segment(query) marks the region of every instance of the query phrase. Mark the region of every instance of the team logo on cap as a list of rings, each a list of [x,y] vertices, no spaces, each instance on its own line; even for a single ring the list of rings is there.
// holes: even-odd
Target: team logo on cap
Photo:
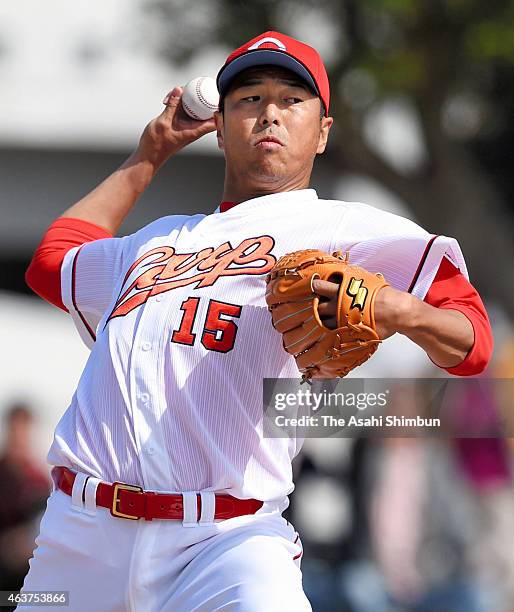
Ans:
[[[248,46],[248,50],[252,50],[257,49],[262,45],[266,43],[272,43],[276,45],[280,50],[284,51],[287,49],[286,48],[285,44],[281,41],[275,38],[271,37],[264,37],[249,47]]]

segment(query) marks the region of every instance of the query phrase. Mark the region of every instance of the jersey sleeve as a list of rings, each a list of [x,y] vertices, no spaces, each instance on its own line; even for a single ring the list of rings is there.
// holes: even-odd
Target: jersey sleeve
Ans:
[[[117,238],[112,237],[97,240],[74,247],[65,254],[61,270],[61,293],[63,303],[69,312],[81,337],[87,346],[91,348],[96,339],[96,329],[105,312],[111,303],[116,286],[122,273],[124,252],[129,237]]]
[[[460,376],[470,376],[479,374],[485,370],[491,358],[493,349],[493,338],[489,319],[483,303],[477,291],[466,278],[447,258],[443,258],[436,275],[423,301],[435,307],[456,310],[463,313],[472,324],[474,332],[474,344],[463,361],[459,364],[451,368],[442,368],[450,374]]]
[[[49,226],[35,252],[25,275],[26,284],[37,294],[47,302],[54,305],[63,310],[68,311],[62,302],[61,289],[61,268],[66,253],[74,247],[99,239],[113,237],[110,233],[102,227],[80,219],[60,217]]]
[[[447,258],[467,277],[466,264],[458,242],[454,238],[431,234],[409,219],[360,203],[346,203],[342,210],[340,223],[335,224],[336,230],[331,244],[334,251],[348,252],[350,263],[361,266],[372,272],[381,272],[394,288],[401,291],[407,291],[422,300],[431,286],[443,257]]]
[[[491,357],[493,345],[492,333],[488,317],[479,294],[470,283],[466,264],[458,242],[452,237],[431,234],[410,220],[360,203],[345,203],[340,223],[336,225],[336,233],[332,243],[337,250],[349,253],[350,263],[361,266],[372,272],[381,272],[393,288],[407,292],[437,308],[453,309],[462,312],[471,322],[475,336],[473,346],[462,363],[452,368],[442,368],[451,374],[462,376],[476,375],[484,371]]]

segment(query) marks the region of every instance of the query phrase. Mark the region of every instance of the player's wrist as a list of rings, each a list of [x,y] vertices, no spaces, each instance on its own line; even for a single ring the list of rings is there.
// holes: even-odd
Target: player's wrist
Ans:
[[[411,294],[406,292],[397,292],[401,294],[398,300],[397,321],[397,332],[410,338],[419,328],[424,316],[424,308],[426,304]]]
[[[180,149],[173,147],[169,145],[165,146],[151,146],[147,144],[140,143],[133,154],[134,159],[151,167],[154,173],[155,174],[162,165]]]
[[[128,180],[133,190],[138,193],[142,193],[149,185],[155,176],[158,170],[164,161],[162,161],[156,156],[147,155],[149,154],[138,147],[131,155],[122,166],[121,170],[125,171]]]
[[[170,133],[170,127],[161,115],[150,122],[146,127],[132,156],[139,162],[149,165],[155,174],[159,169],[167,160],[178,152],[186,143],[180,141],[176,134]]]
[[[389,286],[381,288],[375,298],[374,310],[377,333],[381,339],[385,339],[391,336],[395,333],[399,333],[407,335],[410,329],[415,326],[416,313],[415,312],[417,306],[415,298],[409,293],[397,290]]]

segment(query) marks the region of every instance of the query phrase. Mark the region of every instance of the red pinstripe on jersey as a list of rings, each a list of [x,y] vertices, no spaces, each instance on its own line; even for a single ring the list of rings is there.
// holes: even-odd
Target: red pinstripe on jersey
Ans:
[[[418,265],[418,266],[408,290],[409,293],[411,293],[415,286],[429,253],[432,246],[434,242],[438,236],[434,235],[428,243]]]
[[[96,340],[96,336],[94,332],[81,311],[78,306],[76,300],[76,268],[78,256],[84,245],[82,245],[75,254],[73,262],[72,273],[72,299],[73,305],[81,320],[84,326],[90,335],[94,342]]]

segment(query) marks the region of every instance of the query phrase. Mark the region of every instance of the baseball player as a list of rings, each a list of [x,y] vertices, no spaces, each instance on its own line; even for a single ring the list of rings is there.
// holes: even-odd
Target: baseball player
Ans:
[[[54,484],[23,591],[68,590],[71,610],[198,611],[231,610],[258,611],[311,610],[302,588],[300,565],[302,550],[300,536],[282,516],[293,488],[291,462],[302,446],[298,440],[263,437],[262,378],[299,376],[295,357],[283,349],[282,336],[273,326],[265,298],[267,277],[281,255],[304,249],[348,252],[353,263],[383,275],[390,285],[382,287],[375,298],[375,323],[380,340],[400,332],[420,346],[439,367],[455,375],[474,375],[485,369],[492,351],[491,329],[481,299],[469,282],[462,253],[455,239],[432,235],[409,220],[363,204],[319,199],[309,184],[313,161],[324,151],[333,121],[329,114],[329,81],[321,58],[315,49],[278,32],[266,32],[241,46],[228,57],[217,78],[221,107],[212,119],[198,122],[187,117],[180,106],[181,88],[176,86],[166,97],[164,111],[147,126],[134,153],[115,172],[49,226],[25,276],[30,287],[47,301],[70,313],[91,353],[69,406],[57,426],[49,455]],[[212,130],[227,161],[222,202],[205,202],[213,214],[173,215],[158,219],[130,236],[114,237],[119,226],[161,166],[179,150]],[[337,318],[337,282],[316,280],[312,289],[324,299],[319,311],[329,328]]]

